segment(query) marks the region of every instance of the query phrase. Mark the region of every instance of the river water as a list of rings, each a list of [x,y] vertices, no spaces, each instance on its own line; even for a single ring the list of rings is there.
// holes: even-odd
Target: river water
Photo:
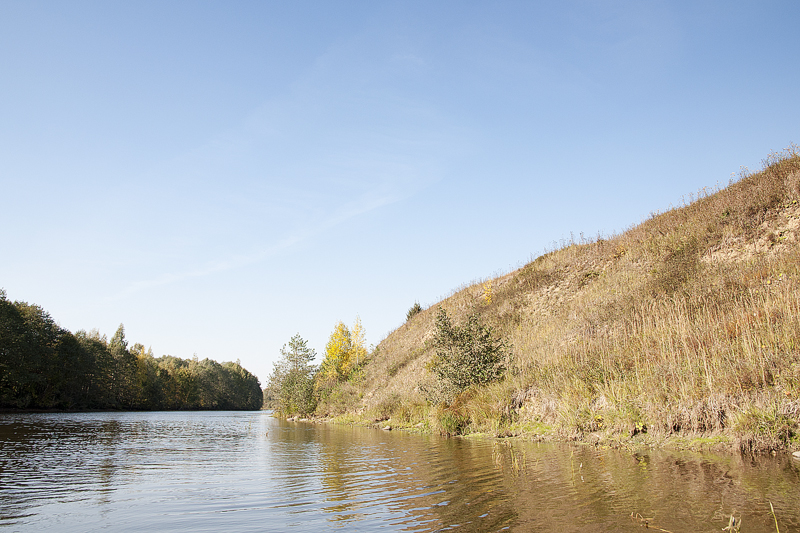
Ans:
[[[742,519],[742,532],[775,532],[771,503],[781,532],[800,531],[800,462],[787,457],[743,458],[737,455],[655,451],[636,453],[585,446],[423,436],[401,432],[279,420],[264,412],[157,412],[0,415],[0,529],[11,531],[319,531],[337,529],[352,531],[573,531],[578,532],[641,531],[645,526],[671,532],[721,532],[732,515]]]

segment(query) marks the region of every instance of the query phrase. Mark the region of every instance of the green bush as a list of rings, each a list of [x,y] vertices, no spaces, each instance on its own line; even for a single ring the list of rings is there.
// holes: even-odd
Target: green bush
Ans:
[[[473,385],[484,385],[501,379],[507,370],[511,358],[510,347],[505,341],[497,336],[491,328],[483,324],[477,315],[471,315],[463,325],[454,325],[443,308],[439,308],[436,318],[436,334],[434,340],[436,354],[429,367],[436,379],[435,390],[428,389],[428,399],[438,402],[451,398]]]
[[[413,306],[409,309],[407,313],[406,318],[407,321],[414,317],[416,315],[422,312],[422,308],[419,302],[415,302]]]

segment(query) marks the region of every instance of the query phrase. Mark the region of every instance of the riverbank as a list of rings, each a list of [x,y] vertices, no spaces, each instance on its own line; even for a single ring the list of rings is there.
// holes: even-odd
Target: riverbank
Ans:
[[[643,433],[631,435],[597,432],[581,436],[565,436],[549,428],[540,427],[523,429],[507,430],[500,434],[480,432],[451,435],[452,438],[482,439],[513,442],[519,441],[557,443],[572,443],[604,449],[622,449],[637,452],[653,449],[660,449],[680,451],[738,453],[742,452],[742,444],[736,436],[720,432],[687,434],[658,435]],[[399,431],[417,434],[439,434],[432,431],[429,423],[419,422],[413,424],[408,422],[396,422],[391,419],[375,421],[350,414],[346,414],[329,418],[296,416],[286,418],[287,421],[320,424],[346,425],[369,428],[382,431]],[[787,454],[800,462],[800,451],[755,449],[749,453]]]
[[[619,235],[591,240],[574,240],[509,273],[462,287],[427,310],[415,305],[406,322],[387,336],[348,377],[320,395],[316,417],[407,427],[448,435],[486,434],[492,436],[566,440],[609,445],[638,444],[685,447],[730,447],[745,453],[800,450],[800,186],[800,156],[795,146],[785,151],[768,157],[761,172],[743,174],[725,189],[703,190],[679,207],[655,215]],[[474,315],[510,347],[514,360],[501,380],[468,387],[445,401],[435,396],[437,383],[431,369],[437,354],[437,314],[440,308],[458,325]]]

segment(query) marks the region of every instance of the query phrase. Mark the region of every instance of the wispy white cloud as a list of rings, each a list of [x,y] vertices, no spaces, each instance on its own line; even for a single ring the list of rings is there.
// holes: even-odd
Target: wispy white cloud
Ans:
[[[235,255],[207,262],[198,267],[170,273],[165,273],[153,278],[133,282],[108,300],[120,300],[141,292],[182,282],[187,280],[206,277],[265,261],[278,255],[346,221],[395,202],[402,199],[398,197],[378,196],[368,197],[343,207],[335,212],[332,216],[318,223],[300,230],[279,240],[273,244],[263,248],[254,253]]]

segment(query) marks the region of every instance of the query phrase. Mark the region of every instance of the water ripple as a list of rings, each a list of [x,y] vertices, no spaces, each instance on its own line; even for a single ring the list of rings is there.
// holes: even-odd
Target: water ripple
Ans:
[[[261,413],[87,413],[79,414],[0,415],[0,528],[18,531],[150,531],[237,531],[345,529],[359,531],[498,531],[506,529],[529,531],[641,531],[641,524],[629,518],[633,512],[652,519],[655,526],[674,531],[720,531],[735,508],[751,531],[774,531],[768,503],[772,501],[784,531],[800,528],[800,476],[796,465],[776,458],[749,462],[733,456],[710,457],[662,452],[640,454],[580,447],[431,437],[359,428],[285,422]]]

